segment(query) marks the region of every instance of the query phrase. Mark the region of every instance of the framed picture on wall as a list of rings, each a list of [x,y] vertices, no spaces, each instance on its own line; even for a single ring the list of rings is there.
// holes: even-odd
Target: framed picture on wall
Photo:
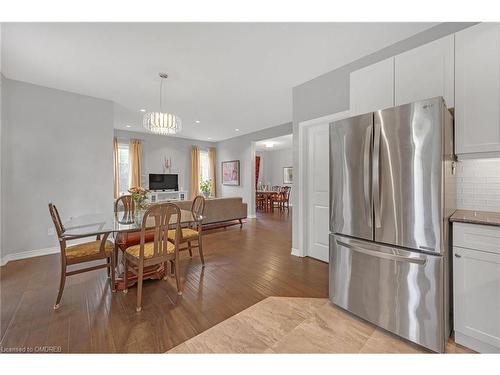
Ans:
[[[283,184],[292,184],[293,182],[293,167],[284,167],[283,170]]]
[[[226,161],[222,162],[222,184],[225,185],[240,186],[240,160],[234,160],[232,161]]]

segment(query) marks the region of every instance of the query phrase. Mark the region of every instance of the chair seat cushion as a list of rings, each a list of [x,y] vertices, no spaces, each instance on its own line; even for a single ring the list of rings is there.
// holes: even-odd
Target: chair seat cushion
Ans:
[[[144,258],[147,259],[152,258],[154,255],[154,242],[146,242],[144,245]],[[139,258],[140,250],[140,244],[138,244],[127,248],[126,253],[131,255],[137,258]],[[167,249],[166,253],[171,254],[175,252],[175,245],[168,241],[166,241],[167,245]]]
[[[141,233],[139,230],[134,232],[124,233],[118,233],[116,240],[118,247],[124,252],[127,248],[140,243],[140,239]],[[154,230],[149,230],[145,232],[145,242],[154,242]]]
[[[190,228],[182,228],[181,239],[182,240],[188,240],[197,238],[199,234],[198,231],[194,230]],[[175,230],[169,230],[168,233],[168,239],[171,241],[175,241]]]
[[[70,246],[67,247],[65,253],[67,259],[72,259],[85,257],[89,256],[98,255],[100,251],[101,240],[97,240],[89,242]],[[106,241],[105,245],[105,249],[106,255],[110,256],[113,252],[114,246],[111,241]]]

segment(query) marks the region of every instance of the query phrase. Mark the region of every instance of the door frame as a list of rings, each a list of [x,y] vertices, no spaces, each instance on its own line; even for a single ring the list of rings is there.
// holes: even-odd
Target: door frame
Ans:
[[[303,121],[298,123],[298,169],[299,173],[298,184],[298,205],[297,209],[298,235],[298,247],[292,249],[292,255],[303,257],[307,256],[308,252],[309,235],[308,230],[309,216],[308,201],[309,203],[308,180],[307,182],[309,162],[308,157],[308,127],[321,124],[348,118],[351,114],[350,110],[346,110],[309,120]]]

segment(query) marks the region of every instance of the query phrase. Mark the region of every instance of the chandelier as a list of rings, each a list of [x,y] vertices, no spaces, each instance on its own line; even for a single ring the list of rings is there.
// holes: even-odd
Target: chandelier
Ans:
[[[164,79],[168,78],[168,74],[164,73],[158,73],[161,79],[160,84],[160,112],[150,112],[145,114],[143,118],[143,127],[153,133],[161,135],[170,135],[175,134],[180,132],[182,128],[181,119],[177,116],[173,114],[169,113],[163,112],[162,101],[162,93],[163,83]]]

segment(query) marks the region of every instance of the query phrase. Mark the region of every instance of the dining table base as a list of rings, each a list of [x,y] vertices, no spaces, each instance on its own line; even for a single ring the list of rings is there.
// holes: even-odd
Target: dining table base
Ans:
[[[166,272],[165,267],[162,265],[153,265],[144,268],[143,280],[154,279],[152,280],[164,279]],[[124,271],[120,271],[122,272],[116,275],[115,282],[115,290],[124,290],[125,288]],[[128,278],[127,282],[128,286],[126,287],[131,287],[137,283],[138,279],[137,275],[132,272],[133,271],[128,271]]]

